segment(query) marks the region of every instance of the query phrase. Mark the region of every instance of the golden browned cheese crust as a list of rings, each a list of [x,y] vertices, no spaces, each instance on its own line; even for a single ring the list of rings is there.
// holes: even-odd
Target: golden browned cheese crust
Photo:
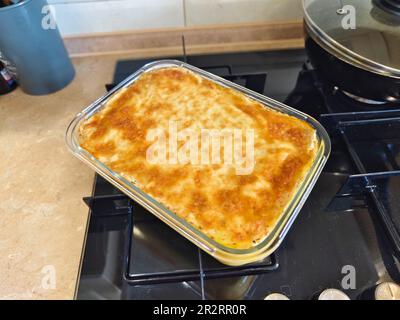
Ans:
[[[218,243],[232,248],[245,249],[252,247],[266,237],[280,217],[296,192],[315,159],[318,146],[314,129],[303,121],[270,109],[232,89],[226,88],[178,66],[154,70],[141,75],[134,83],[110,100],[104,108],[86,121],[79,127],[81,147],[118,174],[135,183],[138,187]],[[150,163],[146,158],[147,151],[154,141],[149,141],[147,135],[150,129],[163,128],[168,132],[170,121],[177,121],[180,130],[186,128],[203,128],[214,129],[237,128],[254,130],[254,170],[248,175],[238,175],[234,167],[223,164],[164,164]]]

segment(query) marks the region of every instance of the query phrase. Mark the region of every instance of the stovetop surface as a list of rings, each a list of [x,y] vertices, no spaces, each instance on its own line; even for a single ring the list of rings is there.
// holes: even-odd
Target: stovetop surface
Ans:
[[[399,262],[387,231],[382,225],[374,197],[377,197],[399,233],[400,205],[397,195],[400,191],[400,176],[395,174],[388,176],[373,176],[374,188],[371,194],[357,193],[353,190],[360,189],[356,174],[394,171],[399,170],[400,154],[400,131],[396,106],[369,107],[352,101],[334,88],[327,88],[315,78],[315,72],[304,62],[308,59],[302,50],[197,56],[186,57],[188,63],[246,85],[246,75],[252,75],[249,81],[263,79],[264,83],[252,83],[264,94],[311,115],[326,125],[332,140],[332,154],[316,185],[283,243],[276,253],[265,261],[242,268],[227,268],[200,250],[138,205],[120,194],[117,190],[100,177],[96,177],[93,195],[107,198],[97,202],[92,207],[77,293],[77,299],[262,299],[270,292],[280,292],[293,299],[311,299],[325,288],[337,288],[343,290],[353,299],[366,297],[366,293],[378,282],[388,280],[400,282]],[[114,82],[120,81],[151,60],[119,61],[116,67]],[[384,120],[359,124],[352,118],[353,112],[366,112],[366,118],[376,118],[369,113],[388,109],[393,110],[377,116]],[[345,290],[341,285],[347,266],[354,267],[356,287]],[[106,210],[103,201],[110,196],[115,196],[111,210]],[[353,192],[342,192],[338,197],[338,190],[345,188]],[[339,117],[341,122],[338,131],[335,122]],[[345,115],[331,117],[332,113]]]

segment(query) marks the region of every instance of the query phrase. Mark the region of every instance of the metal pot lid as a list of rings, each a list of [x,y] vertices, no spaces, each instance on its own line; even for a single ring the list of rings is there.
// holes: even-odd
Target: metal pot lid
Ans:
[[[400,0],[303,0],[303,6],[307,31],[314,40],[326,50],[338,58],[355,66],[378,74],[395,78],[400,78]]]

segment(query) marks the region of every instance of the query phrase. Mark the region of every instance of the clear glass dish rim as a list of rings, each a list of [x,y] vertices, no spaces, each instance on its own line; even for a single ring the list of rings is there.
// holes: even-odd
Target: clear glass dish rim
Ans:
[[[320,123],[313,118],[284,104],[250,90],[234,83],[178,60],[159,60],[147,64],[128,77],[106,94],[98,99],[76,115],[67,128],[65,139],[70,151],[77,157],[91,167],[104,178],[130,197],[150,211],[167,224],[201,248],[214,256],[222,255],[223,260],[234,261],[241,258],[247,260],[256,261],[258,256],[277,248],[286,234],[308,196],[329,156],[331,147],[329,136]],[[316,130],[319,142],[319,148],[315,161],[289,204],[265,239],[253,247],[246,249],[236,249],[225,246],[215,241],[174,213],[105,165],[79,146],[77,138],[77,130],[81,122],[89,118],[103,107],[110,98],[120,90],[130,85],[144,73],[159,68],[167,67],[183,67],[222,86],[234,89],[259,102],[264,106],[295,117],[307,122]]]

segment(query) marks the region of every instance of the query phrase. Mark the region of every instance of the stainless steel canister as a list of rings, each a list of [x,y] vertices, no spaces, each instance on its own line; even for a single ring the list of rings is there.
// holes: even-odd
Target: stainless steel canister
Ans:
[[[48,5],[46,0],[25,0],[16,4],[0,8],[0,59],[17,80],[24,92],[34,95],[40,95],[52,93],[63,88],[70,83],[74,76],[75,72],[57,27],[55,17],[52,12],[52,7]]]

